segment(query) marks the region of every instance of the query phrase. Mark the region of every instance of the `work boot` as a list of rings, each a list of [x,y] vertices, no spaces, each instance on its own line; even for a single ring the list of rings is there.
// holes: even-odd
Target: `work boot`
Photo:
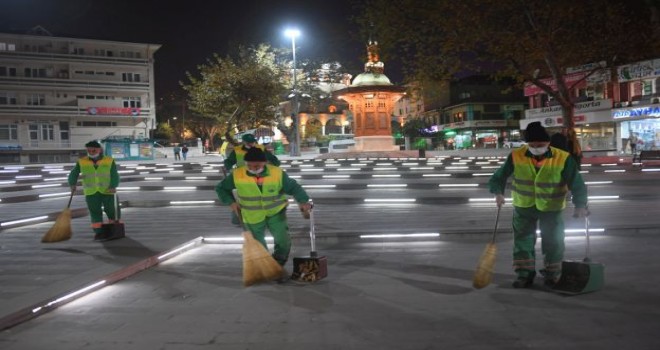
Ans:
[[[556,277],[545,277],[544,280],[544,285],[547,287],[551,288],[555,286],[559,281],[560,278],[558,276]]]
[[[278,279],[274,280],[279,284],[282,284],[288,282],[291,278],[289,273],[284,267],[281,275]]]
[[[528,276],[518,276],[516,280],[513,282],[512,286],[515,288],[529,288],[533,285],[535,274]]]

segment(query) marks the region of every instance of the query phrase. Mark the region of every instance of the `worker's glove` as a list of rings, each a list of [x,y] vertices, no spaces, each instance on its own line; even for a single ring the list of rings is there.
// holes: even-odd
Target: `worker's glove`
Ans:
[[[116,193],[116,189],[114,188],[108,188],[107,191],[107,193],[111,193],[112,194]]]
[[[590,215],[590,210],[589,212],[588,208],[575,208],[574,210],[573,217],[576,218],[582,218],[586,217]]]
[[[77,190],[77,186],[75,185],[71,185],[73,186],[70,186],[72,192],[75,192]]]
[[[240,210],[240,206],[238,202],[234,202],[230,204],[230,207],[233,212],[238,214]]]
[[[302,212],[303,216],[305,219],[309,219],[310,215],[310,211],[311,211],[313,206],[312,203],[308,202],[306,203],[299,203],[299,207],[301,212]]]
[[[498,208],[501,208],[505,203],[505,199],[504,195],[500,194],[497,194],[495,198],[496,202]]]

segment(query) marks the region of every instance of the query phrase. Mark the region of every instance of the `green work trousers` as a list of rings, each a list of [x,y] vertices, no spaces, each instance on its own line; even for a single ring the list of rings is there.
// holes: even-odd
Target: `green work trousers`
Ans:
[[[247,228],[252,234],[255,239],[261,243],[264,247],[268,248],[265,238],[265,231],[267,227],[274,239],[274,244],[273,257],[281,266],[285,265],[288,259],[291,246],[291,240],[288,231],[288,224],[286,216],[286,207],[283,210],[259,223],[255,224],[246,224]]]
[[[117,215],[115,216],[114,194],[102,194],[98,192],[91,195],[86,195],[85,198],[93,229],[95,233],[102,233],[103,214],[104,210],[109,220],[119,220],[121,217],[121,211],[118,205]]]
[[[532,278],[536,275],[535,250],[537,223],[538,221],[541,234],[542,243],[541,250],[544,257],[544,270],[542,271],[546,278],[553,278],[558,277],[561,273],[561,265],[565,249],[564,240],[564,224],[562,215],[562,211],[541,212],[534,207],[524,208],[514,206],[513,221],[514,242],[513,253],[513,266],[516,273],[519,277]]]

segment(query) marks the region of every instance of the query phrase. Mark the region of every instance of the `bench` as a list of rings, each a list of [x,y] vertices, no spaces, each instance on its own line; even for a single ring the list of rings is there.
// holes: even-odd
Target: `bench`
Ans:
[[[643,164],[644,160],[660,160],[660,150],[643,150],[633,156],[633,158],[632,162],[634,163],[638,163]]]

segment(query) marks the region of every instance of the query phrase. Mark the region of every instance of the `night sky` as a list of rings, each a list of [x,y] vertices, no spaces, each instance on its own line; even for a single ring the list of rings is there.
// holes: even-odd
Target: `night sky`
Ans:
[[[225,0],[0,0],[0,32],[22,33],[39,24],[56,36],[161,44],[161,48],[156,54],[156,95],[160,97],[169,92],[179,89],[179,81],[185,79],[185,71],[196,71],[196,66],[203,62],[215,52],[222,56],[233,51],[240,45],[268,43],[275,47],[291,47],[290,39],[282,34],[287,25],[296,25],[303,34],[296,41],[298,59],[323,58],[337,60],[346,66],[354,76],[361,73],[366,56],[365,44],[368,38],[360,38],[357,34],[359,29],[349,18],[355,14],[353,6],[354,0],[244,0],[231,3]],[[395,83],[396,78],[388,75]]]

